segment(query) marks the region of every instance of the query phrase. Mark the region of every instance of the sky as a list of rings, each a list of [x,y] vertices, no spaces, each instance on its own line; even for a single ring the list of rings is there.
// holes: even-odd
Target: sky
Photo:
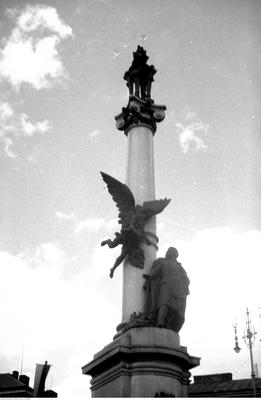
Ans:
[[[99,171],[104,171],[124,183],[127,158],[127,137],[116,129],[114,118],[127,103],[129,94],[122,76],[132,63],[132,52],[140,45],[146,49],[150,63],[157,69],[151,95],[157,104],[166,104],[166,119],[159,124],[154,138],[156,198],[172,198],[171,203],[158,218],[159,256],[163,256],[170,245],[179,248],[179,258],[191,281],[185,323],[180,333],[181,343],[191,355],[201,357],[201,365],[191,372],[195,375],[232,372],[234,379],[250,377],[249,351],[244,341],[245,313],[248,306],[257,335],[254,347],[254,360],[261,371],[260,358],[261,354],[260,247],[261,238],[260,205],[260,167],[261,5],[259,1],[223,0],[131,0],[45,1],[1,0],[0,7],[0,237],[0,373],[18,369],[29,375],[33,384],[35,363],[47,361],[52,364],[46,387],[57,391],[60,398],[90,398],[89,377],[81,375],[81,367],[92,360],[94,354],[111,342],[121,318],[122,274],[120,266],[111,281],[108,272],[120,250],[100,246],[101,241],[112,236],[117,229],[117,210],[102,181]],[[237,324],[241,352],[237,355],[234,351],[234,324]]]

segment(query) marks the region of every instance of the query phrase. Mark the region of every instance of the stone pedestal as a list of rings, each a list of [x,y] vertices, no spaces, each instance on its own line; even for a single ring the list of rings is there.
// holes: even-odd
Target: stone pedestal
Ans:
[[[153,327],[140,327],[138,328],[132,328],[120,336],[94,356],[93,360],[82,368],[83,374],[92,375],[91,385],[92,397],[187,397],[187,388],[189,384],[190,369],[199,365],[199,358],[190,356],[187,351],[186,347],[180,346],[178,333],[165,329]]]

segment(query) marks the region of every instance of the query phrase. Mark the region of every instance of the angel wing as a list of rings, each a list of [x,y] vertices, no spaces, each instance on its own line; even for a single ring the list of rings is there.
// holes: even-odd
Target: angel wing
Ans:
[[[103,172],[100,172],[105,183],[106,183],[108,190],[112,197],[116,205],[119,210],[119,223],[123,226],[128,223],[130,213],[135,210],[135,200],[133,195],[128,186],[122,183],[111,176]]]
[[[171,200],[166,198],[164,199],[149,201],[144,202],[142,208],[143,206],[143,212],[145,212],[147,217],[148,218],[149,218],[154,215],[158,214],[164,210],[166,206],[170,203]]]

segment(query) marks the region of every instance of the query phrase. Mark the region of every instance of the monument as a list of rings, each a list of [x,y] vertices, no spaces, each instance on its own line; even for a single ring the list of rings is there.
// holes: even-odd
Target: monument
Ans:
[[[179,251],[171,246],[163,258],[156,258],[159,240],[156,235],[156,215],[163,211],[170,204],[170,199],[155,200],[153,139],[158,123],[164,119],[166,106],[155,104],[151,97],[151,87],[156,70],[153,65],[147,65],[148,57],[144,49],[139,46],[133,54],[133,63],[124,76],[129,92],[128,106],[122,108],[122,112],[116,116],[116,127],[128,137],[128,156],[126,184],[102,171],[101,175],[119,211],[120,232],[116,232],[113,240],[109,239],[102,242],[102,246],[107,245],[111,248],[121,245],[121,251],[110,271],[109,277],[113,278],[116,268],[123,264],[122,320],[117,327],[113,341],[94,356],[93,360],[82,368],[82,373],[92,376],[91,385],[92,397],[186,397],[190,374],[189,370],[199,365],[199,358],[188,355],[186,347],[180,345],[179,332],[185,320],[186,297],[189,293],[189,280],[183,267],[177,260]]]

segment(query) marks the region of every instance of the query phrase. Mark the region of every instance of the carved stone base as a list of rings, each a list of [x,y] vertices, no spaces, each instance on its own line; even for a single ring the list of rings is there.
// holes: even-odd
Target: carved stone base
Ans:
[[[94,355],[94,359],[82,368],[83,374],[92,375],[91,385],[92,397],[187,397],[187,388],[189,384],[190,369],[199,365],[199,358],[190,356],[187,351],[186,347],[180,346],[178,333],[165,329],[153,327],[140,327],[130,329],[125,333],[120,336],[98,353]]]

